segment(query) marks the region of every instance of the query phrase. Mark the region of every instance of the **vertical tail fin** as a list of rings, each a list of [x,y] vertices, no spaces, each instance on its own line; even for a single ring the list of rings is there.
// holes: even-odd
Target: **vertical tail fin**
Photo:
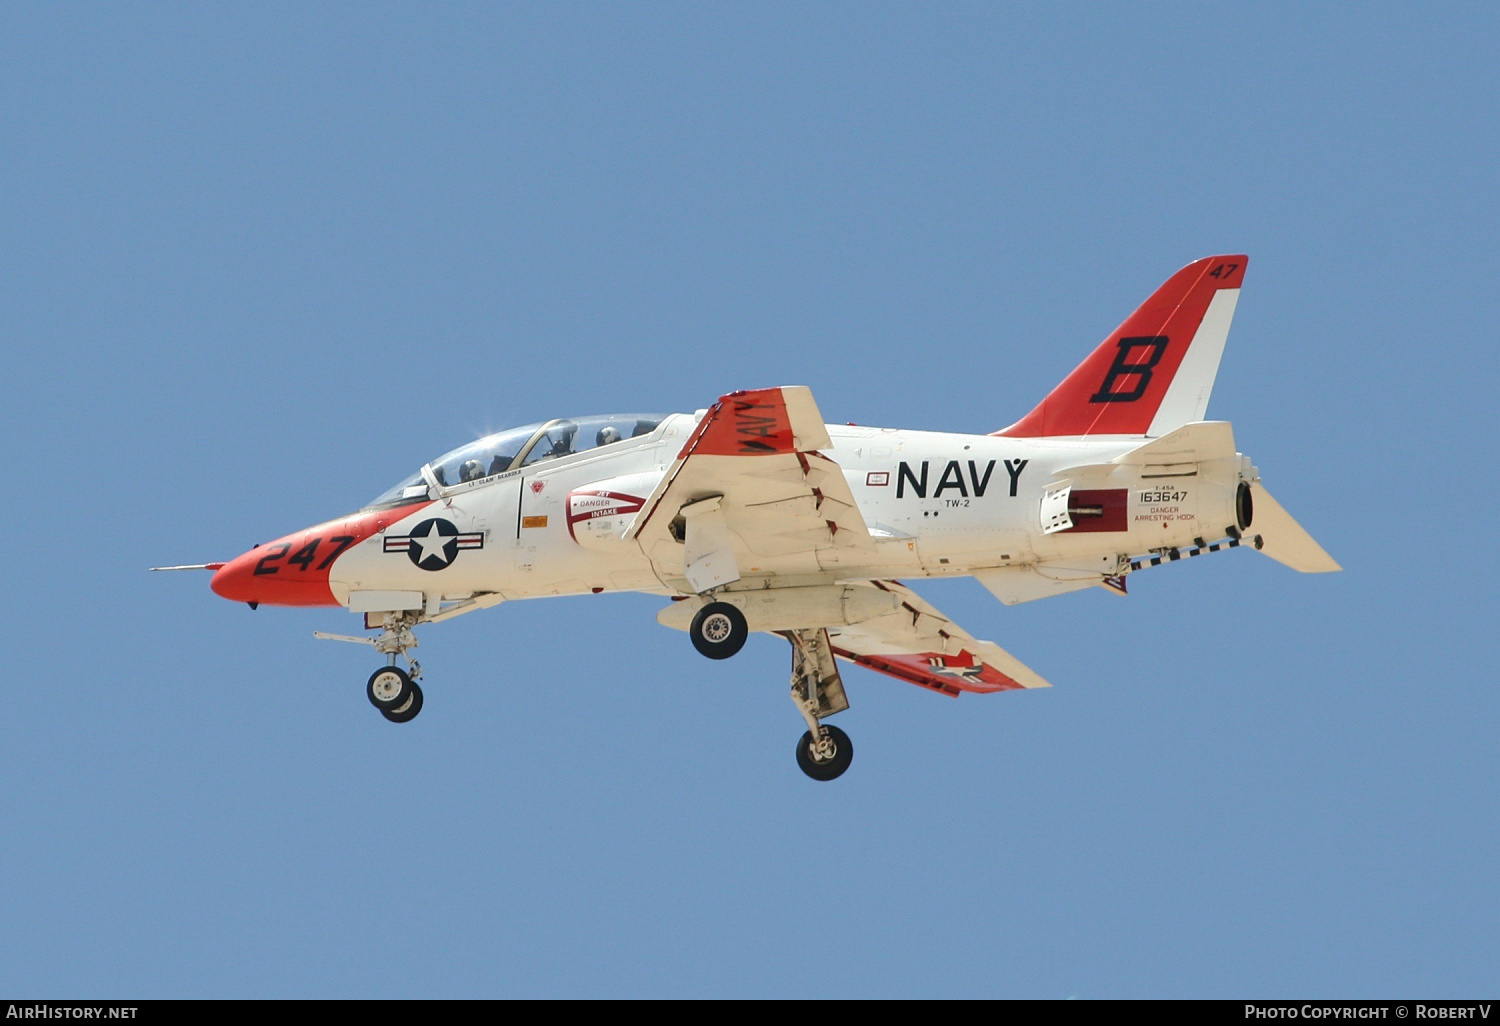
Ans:
[[[1174,274],[1027,416],[995,434],[1016,437],[1111,434],[1157,436],[1204,417],[1248,260],[1245,255],[1224,255],[1200,259]]]

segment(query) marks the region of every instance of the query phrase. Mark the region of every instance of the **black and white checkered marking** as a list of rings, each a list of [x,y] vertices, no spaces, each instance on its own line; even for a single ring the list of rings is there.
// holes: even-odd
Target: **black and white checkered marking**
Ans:
[[[1195,546],[1185,550],[1176,548],[1154,556],[1131,561],[1129,565],[1132,571],[1148,567],[1160,566],[1164,563],[1230,549],[1245,544],[1245,540],[1238,537],[1231,537],[1212,544]],[[1258,549],[1262,547],[1262,536],[1256,535],[1248,541]]]
[[[460,533],[451,521],[439,518],[433,518],[420,523],[408,535],[386,535],[382,550],[387,553],[398,552],[406,553],[414,565],[423,570],[436,571],[444,569],[453,563],[459,550],[468,549],[483,549],[483,532]]]

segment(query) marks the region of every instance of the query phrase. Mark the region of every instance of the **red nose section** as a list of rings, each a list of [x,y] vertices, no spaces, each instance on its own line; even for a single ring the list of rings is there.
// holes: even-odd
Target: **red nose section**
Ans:
[[[328,584],[328,567],[322,565],[325,555],[334,553],[328,538],[321,539],[306,566],[301,561],[301,555],[313,539],[308,531],[288,536],[245,553],[221,567],[211,578],[210,587],[219,596],[233,601],[259,604],[297,606],[321,606],[337,604]],[[298,557],[298,562],[288,562],[288,557]]]
[[[212,590],[221,597],[237,602],[290,606],[330,606],[339,604],[329,586],[329,571],[344,552],[392,524],[425,508],[428,502],[387,510],[356,514],[295,533],[254,548],[225,564],[214,573],[210,583]]]

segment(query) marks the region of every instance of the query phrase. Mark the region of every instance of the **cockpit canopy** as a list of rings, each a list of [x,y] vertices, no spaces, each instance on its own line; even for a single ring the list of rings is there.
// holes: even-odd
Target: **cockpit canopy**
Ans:
[[[650,434],[665,419],[665,415],[639,414],[617,414],[553,420],[497,432],[449,452],[373,500],[367,508],[391,507],[427,499],[431,490],[425,473],[430,467],[431,477],[443,489],[486,479],[519,467],[527,467]]]

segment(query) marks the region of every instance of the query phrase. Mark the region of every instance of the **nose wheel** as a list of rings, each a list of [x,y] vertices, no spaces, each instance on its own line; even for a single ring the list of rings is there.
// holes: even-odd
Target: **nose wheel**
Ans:
[[[378,670],[369,679],[367,686],[367,697],[388,721],[404,724],[417,716],[423,704],[423,694],[419,685],[412,679],[412,675],[391,664]],[[412,663],[416,672],[420,673],[419,664]]]
[[[382,711],[394,709],[405,698],[409,696],[413,683],[409,675],[396,666],[386,666],[376,671],[369,679],[367,686],[367,696],[373,705]]]
[[[395,723],[409,722],[419,714],[423,705],[423,691],[416,682],[421,676],[421,665],[408,655],[408,650],[418,645],[411,628],[419,621],[413,614],[388,614],[385,619],[383,633],[377,637],[361,637],[315,632],[315,638],[369,645],[388,657],[389,662],[371,675],[367,683],[367,699],[388,720]],[[405,658],[409,669],[404,670],[395,665],[398,657]]]

